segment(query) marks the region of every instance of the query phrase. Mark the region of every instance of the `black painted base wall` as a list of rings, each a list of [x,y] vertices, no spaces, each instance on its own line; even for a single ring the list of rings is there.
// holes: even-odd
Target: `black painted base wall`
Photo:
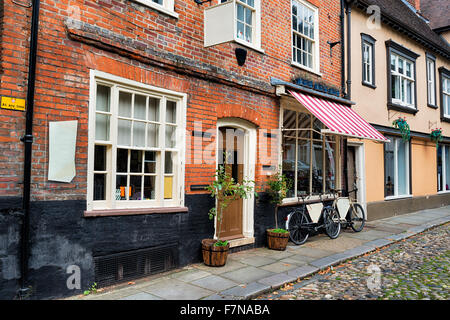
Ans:
[[[32,289],[30,299],[49,299],[80,294],[94,283],[95,278],[93,257],[102,255],[168,244],[178,244],[178,259],[180,266],[202,261],[201,248],[201,239],[213,237],[214,225],[208,218],[208,211],[214,204],[214,199],[207,195],[185,195],[185,204],[189,209],[187,213],[176,213],[110,217],[84,218],[83,213],[86,207],[86,201],[47,201],[33,202],[31,207],[30,228],[31,255],[29,262],[29,284]],[[0,299],[14,299],[19,288],[20,270],[19,250],[21,217],[12,209],[20,206],[20,198],[0,198]],[[261,194],[255,202],[254,222],[255,236],[255,247],[266,246],[266,229],[275,227],[273,206],[265,200],[265,195]],[[71,265],[77,265],[81,271],[81,290],[69,290],[66,283],[69,275],[66,268]],[[285,209],[279,211],[279,222],[284,226]]]

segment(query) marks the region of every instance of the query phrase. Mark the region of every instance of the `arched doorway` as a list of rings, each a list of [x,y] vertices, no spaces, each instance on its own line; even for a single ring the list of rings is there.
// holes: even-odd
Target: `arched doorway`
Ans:
[[[227,172],[232,175],[235,181],[241,182],[244,180],[250,180],[254,181],[255,175],[255,168],[257,148],[256,142],[256,126],[245,120],[237,118],[224,118],[218,120],[217,131],[216,162],[217,166],[221,165],[225,165]],[[224,212],[222,224],[221,237],[223,239],[229,240],[231,247],[253,243],[254,241],[254,198],[253,194],[249,198],[235,200]],[[215,236],[217,237],[219,230],[216,230]],[[227,161],[225,161],[225,153],[227,156]]]

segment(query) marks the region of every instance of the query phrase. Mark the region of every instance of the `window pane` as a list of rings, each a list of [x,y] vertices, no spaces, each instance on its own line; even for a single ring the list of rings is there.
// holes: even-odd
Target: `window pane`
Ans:
[[[171,152],[165,152],[165,158],[164,173],[167,174],[172,174],[173,172],[173,153]]]
[[[159,125],[155,124],[147,124],[147,147],[158,147],[158,139]]]
[[[254,0],[247,0],[247,4],[252,7],[254,7]]]
[[[165,177],[164,178],[164,199],[172,199],[173,197],[173,177],[171,176],[167,176]]]
[[[146,152],[145,153],[145,159],[144,172],[147,173],[156,173],[156,152],[148,151]]]
[[[116,170],[118,172],[128,172],[128,150],[126,149],[117,149],[117,153]]]
[[[106,198],[106,174],[94,174],[94,191],[93,200],[105,200]]]
[[[310,127],[311,129],[311,116],[308,114],[301,112],[299,113],[298,114],[298,128],[301,129],[307,129],[309,130],[304,130],[298,131],[298,137],[301,138],[309,139],[311,136],[311,132]]]
[[[399,76],[392,75],[391,78],[391,83],[392,81],[391,87],[392,85],[392,98],[396,99],[400,99],[400,80]]]
[[[412,77],[412,67],[411,63],[407,62],[406,63],[406,74],[408,77]]]
[[[437,150],[437,169],[438,187],[438,191],[442,191],[444,190],[443,185],[444,187],[443,165],[442,156],[443,158],[443,148],[440,144]]]
[[[98,111],[109,112],[110,110],[110,87],[105,86],[101,85],[97,85],[97,89],[96,110]]]
[[[385,164],[385,196],[393,196],[394,194],[395,179],[394,172],[395,167],[394,160],[394,144],[395,140],[391,137],[389,143],[385,143],[385,160],[384,158]]]
[[[94,165],[94,170],[97,171],[106,171],[106,146],[101,146],[97,145],[95,146]]]
[[[159,122],[159,104],[160,100],[155,98],[149,98],[149,107],[148,120],[151,121]]]
[[[133,124],[133,146],[138,147],[145,147],[145,133],[146,123],[144,122],[136,122],[136,120]]]
[[[322,142],[316,141],[313,142],[312,163],[313,176],[312,179],[312,193],[322,193],[323,189],[323,165]]]
[[[407,147],[406,143],[402,140],[401,139],[397,139],[398,149],[397,157],[398,161],[398,194],[401,195],[409,194],[407,177],[408,173],[407,171],[408,165],[407,161],[408,161]]]
[[[119,95],[119,113],[118,111],[119,116],[127,117],[131,117],[131,108],[132,94],[130,93],[124,92],[120,92]]]
[[[413,83],[411,81],[407,81],[407,85],[406,90],[407,92],[406,101],[408,104],[412,104],[413,102]]]
[[[315,118],[313,124],[313,130],[314,128],[313,135],[313,139],[322,139],[322,135],[320,133],[321,131],[324,127],[323,123],[319,120],[320,119]]]
[[[168,148],[174,148],[176,144],[176,128],[177,127],[168,125],[166,126],[165,139],[165,146]]]
[[[134,118],[137,119],[146,120],[146,97],[141,95],[135,95],[134,108]]]
[[[395,55],[391,55],[391,69],[392,71],[396,71],[396,61],[397,63],[396,57]]]
[[[130,195],[131,195],[129,199],[132,200],[142,200],[142,176],[130,176]]]
[[[142,173],[143,168],[142,165],[143,151],[137,150],[131,150],[130,159],[130,172],[137,173]]]
[[[283,134],[283,145],[282,144],[283,153],[282,172],[287,178],[291,179],[292,183],[290,190],[288,190],[287,194],[287,198],[295,196],[294,190],[295,186],[294,187],[295,175],[295,139],[284,136],[286,133],[285,131]]]
[[[450,178],[450,149],[447,145],[444,149],[445,151],[445,169],[446,173],[445,182],[445,190],[449,190]]]
[[[309,194],[310,168],[310,141],[306,140],[298,139],[298,147],[297,170],[297,194],[301,194],[304,195]]]
[[[332,189],[336,189],[336,161],[335,163],[336,155],[336,145],[335,143],[331,143],[327,140],[325,143],[325,170],[326,168],[325,175],[325,179],[326,183],[325,188],[326,192],[330,191]]]
[[[245,23],[249,25],[252,25],[252,10],[251,10],[247,8],[245,10]]]
[[[164,0],[152,0],[153,2],[158,4],[162,5]]]
[[[252,29],[251,27],[246,25],[245,27],[246,37],[246,41],[248,42],[252,42]]]
[[[404,74],[404,60],[400,58],[398,58],[398,71],[399,73]]]
[[[129,198],[129,194],[127,195],[128,188],[127,187],[127,176],[125,175],[117,175],[116,178],[116,200],[126,200],[128,195]]]
[[[297,18],[298,17],[294,16],[292,18],[292,28],[297,31],[298,31],[298,25],[297,27],[298,21],[297,23]]]
[[[95,139],[98,140],[108,141],[109,139],[110,125],[110,116],[108,115],[100,114],[96,114],[95,135]]]
[[[119,145],[130,146],[131,142],[131,121],[127,120],[123,120],[119,119],[118,122],[118,143]]]
[[[156,187],[155,180],[156,182],[156,177],[152,176],[145,176],[144,179],[144,200],[151,200],[155,199]]]
[[[176,120],[176,102],[172,101],[167,101],[166,112],[166,122],[169,123],[174,123],[174,125],[177,121]]]
[[[244,24],[240,22],[238,22],[237,25],[237,38],[244,40],[245,39],[244,36]]]
[[[244,21],[244,7],[242,5],[238,4],[237,5],[237,19],[240,21]]]

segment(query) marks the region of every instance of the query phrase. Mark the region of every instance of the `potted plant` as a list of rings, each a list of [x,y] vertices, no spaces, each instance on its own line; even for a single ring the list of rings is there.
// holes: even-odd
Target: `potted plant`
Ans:
[[[392,123],[395,128],[399,129],[402,136],[402,139],[406,142],[410,140],[410,129],[409,125],[406,120],[406,118],[403,118],[399,117],[399,118],[393,121],[393,123]]]
[[[209,212],[209,219],[212,220],[217,216],[217,224],[216,228],[217,232],[217,239],[206,239],[202,240],[202,250],[204,263],[209,266],[214,266],[219,267],[225,265],[227,259],[229,247],[229,241],[220,239],[222,229],[223,215],[226,208],[234,201],[240,198],[247,199],[252,191],[253,190],[252,181],[243,181],[242,184],[235,181],[227,171],[224,165],[220,165],[215,174],[213,182],[206,188],[211,194],[211,196],[216,198],[218,208],[214,207]]]
[[[268,187],[267,191],[270,198],[270,202],[275,206],[274,212],[275,218],[275,229],[267,229],[267,239],[269,249],[284,251],[285,250],[289,239],[289,231],[278,227],[278,208],[282,203],[283,200],[286,196],[288,191],[292,185],[292,181],[280,172],[282,168],[274,174],[267,180]]]
[[[442,128],[438,129],[437,128],[433,130],[432,130],[430,134],[430,137],[432,141],[436,142],[436,147],[438,147],[439,142],[443,140],[442,132]]]

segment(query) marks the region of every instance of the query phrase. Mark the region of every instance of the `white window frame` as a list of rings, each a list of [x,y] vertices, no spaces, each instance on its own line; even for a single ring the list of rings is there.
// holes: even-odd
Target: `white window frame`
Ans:
[[[363,62],[363,67],[366,72],[366,75],[367,79],[363,78],[363,82],[367,84],[374,85],[373,72],[373,47],[374,47],[373,43],[363,40],[363,48],[362,53],[363,51],[363,58],[362,56]],[[364,56],[364,55],[366,47],[367,49],[368,47],[367,53],[368,51],[368,56],[366,60]],[[364,71],[363,74],[364,76]]]
[[[414,61],[396,53],[391,52],[390,61],[389,60],[390,65],[389,65],[391,76],[398,76],[400,79],[400,89],[402,81],[404,83],[404,87],[403,94],[400,90],[400,95],[404,97],[405,100],[399,99],[392,96],[392,102],[399,105],[416,110],[415,92],[415,88],[416,82],[414,77],[415,75],[415,63]],[[412,81],[411,92],[411,103],[408,103],[406,99],[407,95],[407,83]],[[406,65],[408,61],[411,65],[411,77],[406,75]],[[403,73],[399,73],[399,59],[403,59]],[[395,65],[395,70],[392,70],[391,66],[392,64],[392,57],[395,57],[396,60]],[[395,88],[395,83],[391,81],[391,86]]]
[[[162,12],[175,18],[177,18],[180,16],[174,10],[174,0],[162,0],[163,4],[161,5],[151,0],[134,0],[137,2]]]
[[[435,106],[436,106],[436,64],[435,60],[429,57],[426,58],[427,76],[427,89],[428,95],[427,97],[428,105]]]
[[[410,149],[410,143],[405,141],[406,151],[405,163],[406,171],[406,186],[407,194],[399,194],[398,187],[399,183],[398,176],[398,157],[399,141],[402,141],[402,138],[396,137],[390,137],[391,140],[394,141],[394,178],[395,183],[394,188],[394,195],[385,197],[385,200],[397,199],[400,198],[411,197],[411,191],[410,185],[411,181],[410,172],[410,156],[411,158]],[[386,175],[386,170],[383,174]]]
[[[254,0],[254,7],[251,7],[241,0],[230,0],[234,2],[234,40],[238,43],[252,48],[256,50],[261,51],[261,5],[260,0]],[[241,39],[237,37],[238,12],[238,5],[241,5],[253,11],[252,18],[252,43],[245,40]]]
[[[90,70],[90,91],[88,137],[88,161],[87,184],[87,210],[122,209],[140,208],[183,207],[184,203],[185,151],[186,107],[187,95],[185,94],[144,84],[96,70]],[[114,163],[117,156],[116,152],[117,148],[118,94],[119,90],[124,91],[130,91],[156,97],[163,101],[160,111],[160,120],[165,114],[165,99],[177,102],[177,127],[176,148],[160,148],[165,142],[165,120],[160,124],[159,146],[148,151],[155,151],[161,149],[160,164],[157,170],[157,177],[160,193],[164,194],[164,172],[162,172],[164,163],[164,150],[171,151],[176,151],[176,161],[174,165],[173,199],[165,199],[161,195],[160,199],[150,200],[115,200],[116,165]],[[109,141],[95,141],[95,133],[96,97],[98,84],[105,85],[111,87]],[[94,201],[94,157],[96,144],[110,146],[106,159],[106,171],[107,175],[106,190],[106,199]],[[131,146],[126,149],[137,149]]]
[[[449,193],[450,191],[450,190],[445,189],[446,184],[447,186],[450,182],[446,180],[447,170],[446,162],[450,160],[446,158],[445,149],[450,149],[450,145],[448,145],[440,144],[439,147],[441,147],[441,157],[442,173],[441,171],[442,177],[442,185],[440,185],[441,182],[438,175],[437,179],[438,178],[437,182],[438,184],[438,193]],[[439,156],[437,153],[437,157]]]
[[[448,97],[450,97],[450,77],[444,74],[442,74],[442,93],[441,98],[442,96],[443,117],[450,119],[450,106],[448,103]]]
[[[319,27],[319,9],[311,4],[305,1],[301,0],[291,0],[290,12],[291,32],[291,49],[292,65],[316,74],[320,75],[320,50]],[[293,19],[292,8],[295,2],[299,6],[303,6],[314,12],[314,40],[297,31],[293,29]],[[294,53],[293,55],[294,45],[293,46],[294,33],[312,42],[312,68],[302,64],[294,60]]]

